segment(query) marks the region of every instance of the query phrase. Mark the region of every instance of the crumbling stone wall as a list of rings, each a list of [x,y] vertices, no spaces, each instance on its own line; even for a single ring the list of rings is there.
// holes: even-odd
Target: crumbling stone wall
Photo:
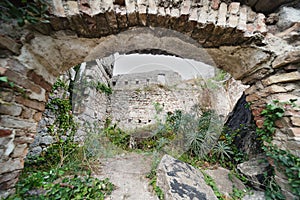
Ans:
[[[155,84],[159,84],[163,85],[170,86],[180,83],[182,81],[182,77],[176,72],[172,71],[160,70],[156,70],[154,71],[145,73],[141,73],[125,74],[114,76],[111,81],[114,89],[137,89],[143,87],[149,86]]]
[[[157,119],[162,119],[166,116],[167,112],[173,113],[177,110],[181,110],[187,112],[191,112],[193,106],[199,105],[199,101],[202,90],[200,86],[182,82],[181,84],[162,84],[158,82],[138,87],[134,85],[130,87],[119,88],[121,87],[114,88],[114,91],[111,97],[112,103],[111,115],[113,122],[122,128],[129,130],[132,130],[136,128],[140,128],[147,125],[158,123]],[[156,111],[155,104],[159,105],[163,109],[160,111]],[[140,77],[142,76],[134,73],[134,77]],[[124,79],[129,80],[130,77],[125,76]],[[148,73],[143,74],[147,75]]]
[[[246,6],[242,6],[236,2],[228,4],[217,1],[193,1],[185,0],[177,7],[158,5],[155,0],[143,1],[132,1],[126,0],[124,4],[114,4],[113,0],[103,1],[69,1],[53,0],[49,9],[51,13],[50,23],[38,25],[24,31],[17,32],[23,36],[16,38],[11,38],[9,32],[16,32],[13,26],[1,34],[1,47],[6,49],[0,60],[0,74],[15,83],[14,88],[6,83],[1,83],[0,151],[1,155],[0,164],[0,195],[5,196],[12,192],[23,164],[24,158],[27,153],[28,145],[32,143],[36,134],[37,123],[41,118],[52,85],[61,73],[83,61],[89,61],[108,56],[116,52],[124,53],[139,49],[160,49],[185,58],[190,58],[208,63],[212,61],[202,54],[209,54],[219,68],[223,68],[235,78],[251,86],[247,91],[247,101],[252,103],[251,108],[258,126],[262,125],[263,120],[260,116],[260,111],[275,98],[284,99],[291,98],[300,100],[299,89],[300,71],[299,73],[300,51],[299,46],[291,44],[282,38],[290,34],[286,33],[276,35],[268,34],[264,14],[256,13]],[[280,142],[283,149],[288,141],[293,141],[293,153],[299,156],[299,111],[295,108],[289,108],[280,128],[279,122],[274,142]],[[199,44],[209,49],[200,53]],[[284,180],[277,179],[279,183],[285,184]]]

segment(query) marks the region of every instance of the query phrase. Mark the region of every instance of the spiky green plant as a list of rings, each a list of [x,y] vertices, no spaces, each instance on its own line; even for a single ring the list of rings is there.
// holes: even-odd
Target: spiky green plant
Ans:
[[[215,155],[223,161],[225,160],[225,155],[228,158],[230,158],[230,155],[234,153],[231,150],[230,146],[229,146],[223,141],[218,141],[216,145],[214,146],[213,151],[212,149],[214,155]]]

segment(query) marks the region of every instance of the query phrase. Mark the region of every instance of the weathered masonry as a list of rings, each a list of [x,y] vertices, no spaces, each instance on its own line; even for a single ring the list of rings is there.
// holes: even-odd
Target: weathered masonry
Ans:
[[[123,53],[146,49],[159,49],[181,57],[193,59],[210,64],[214,61],[218,67],[227,71],[235,78],[251,86],[246,92],[257,125],[262,126],[263,120],[260,115],[261,110],[274,99],[285,101],[292,99],[298,99],[298,106],[300,101],[300,74],[299,70],[300,56],[300,47],[289,43],[281,38],[268,33],[264,15],[260,13],[255,13],[248,7],[235,2],[228,5],[216,0],[211,1],[207,0],[199,1],[184,0],[180,3],[174,4],[163,1],[147,0],[126,0],[124,4],[114,0],[92,1],[73,1],[49,0],[51,16],[49,24],[36,25],[29,29],[18,29],[9,25],[5,25],[7,32],[1,34],[1,45],[11,52],[0,57],[0,74],[15,83],[15,87],[11,88],[8,84],[1,84],[0,129],[0,197],[13,192],[13,188],[22,169],[28,146],[32,142],[36,132],[37,123],[41,118],[49,92],[58,75],[75,65],[84,62],[106,57],[116,52]],[[291,108],[287,110],[283,119],[278,122],[274,142],[281,148],[290,150],[294,154],[300,157],[300,113],[299,108]],[[19,40],[19,44],[9,36],[9,32],[13,32]],[[277,180],[280,185],[285,183],[284,176],[278,176]]]

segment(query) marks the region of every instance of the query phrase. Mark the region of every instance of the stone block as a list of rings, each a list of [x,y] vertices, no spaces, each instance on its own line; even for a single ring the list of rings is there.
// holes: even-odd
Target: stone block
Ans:
[[[0,35],[0,46],[4,47],[9,50],[15,54],[19,55],[20,54],[20,50],[22,46],[22,45],[16,42],[11,38],[7,36],[3,35]]]
[[[229,13],[235,15],[237,15],[239,12],[240,7],[240,3],[238,2],[234,2],[230,4],[228,10]]]
[[[265,109],[261,107],[254,107],[256,108],[251,108],[252,114],[254,117],[262,115],[261,114],[261,112]]]
[[[189,18],[188,20],[190,21],[194,21],[197,22],[198,20],[198,9],[196,8],[191,8]]]
[[[7,69],[8,68],[0,67],[0,75],[4,75]]]
[[[11,172],[22,169],[24,165],[24,163],[23,159],[17,158],[15,159],[11,159],[6,162],[2,163],[0,163],[1,167],[0,169],[0,173],[1,175],[8,172]]]
[[[0,104],[0,113],[5,115],[18,116],[20,115],[22,111],[22,107],[18,105],[12,103],[9,103],[5,104]]]
[[[14,178],[16,179],[12,179],[6,182],[2,183],[0,183],[0,188],[4,190],[7,190],[12,188],[13,187],[14,187],[18,180],[18,178]]]
[[[21,96],[16,96],[15,101],[18,103],[28,107],[31,108],[35,109],[39,111],[44,111],[45,107],[45,103],[44,102],[40,102],[35,100],[30,100],[32,99],[25,98]]]
[[[190,14],[191,2],[192,4],[191,0],[184,0],[186,1],[182,1],[184,2],[182,3],[180,11],[181,11],[181,15],[187,15],[188,16]]]
[[[110,30],[110,28],[105,15],[104,13],[101,13],[95,16],[86,18],[86,19],[90,19],[86,22],[88,25],[88,27],[90,31],[92,36],[94,37],[105,36],[111,33]]]
[[[20,171],[14,171],[14,172],[2,174],[0,178],[0,184],[1,184],[10,180],[17,178],[19,175]]]
[[[285,71],[288,72],[297,71],[300,67],[300,62],[299,64],[295,65],[297,64],[292,64],[288,65],[285,67],[284,68]]]
[[[261,13],[260,13],[256,15],[258,16],[257,17],[255,23],[255,30],[261,33],[266,33],[267,31],[267,27],[265,23],[265,15]]]
[[[244,6],[240,8],[240,12],[238,25],[238,29],[241,30],[247,30],[247,8]]]
[[[9,77],[8,78],[8,79],[16,84],[29,90],[38,94],[42,93],[41,92],[41,88],[40,87],[36,85],[25,77],[25,76],[15,72],[9,69],[7,71],[6,69],[5,76]]]
[[[219,9],[217,25],[222,26],[226,26],[227,10],[227,4],[223,2],[222,2]]]
[[[166,26],[166,22],[168,22],[170,17],[169,15],[167,18],[165,10],[163,7],[159,7],[158,10],[157,20],[157,24],[161,27],[165,27]]]
[[[300,137],[300,128],[289,128],[288,131],[288,135],[291,137]]]
[[[147,24],[147,5],[139,4],[139,1],[144,1],[142,0],[138,0],[138,13],[139,25],[144,26],[148,25]]]
[[[24,107],[20,117],[24,119],[31,119],[33,115],[34,111],[35,110],[31,109],[25,107],[25,109]]]
[[[230,195],[232,192],[234,187],[240,190],[245,190],[246,188],[242,181],[240,180],[233,174],[227,169],[220,167],[216,168],[218,169],[208,170],[203,171],[207,174],[215,181],[216,185],[220,192],[228,198],[230,199]]]
[[[238,164],[237,169],[243,174],[247,177],[253,187],[258,190],[261,190],[264,182],[264,174],[268,171],[270,166],[265,157],[261,155],[258,156],[240,164]]]
[[[45,89],[45,90],[49,92],[50,91],[52,90],[52,84],[46,81],[42,76],[37,74],[35,71],[32,70],[27,73],[27,75],[28,79],[32,81],[36,84],[40,86]]]
[[[239,21],[239,17],[235,15],[232,15],[232,13],[229,17],[227,24],[229,27],[233,28],[237,27]]]
[[[300,117],[291,117],[291,123],[295,126],[296,126],[300,127]]]
[[[52,3],[53,1],[53,5],[52,9],[53,7],[52,11],[54,15],[61,17],[65,17],[66,15],[65,16],[65,11],[63,5],[62,0],[53,0]]]
[[[32,136],[28,136],[16,137],[14,141],[16,144],[30,144],[34,142],[34,135]]]
[[[249,102],[251,102],[259,100],[261,98],[256,94],[250,94],[252,95],[248,95],[246,98],[246,101]]]
[[[207,21],[209,23],[216,24],[217,22],[218,11],[212,9],[208,12]]]
[[[77,15],[81,14],[80,13],[78,5],[79,4],[75,1],[66,1],[65,4],[66,8],[67,7],[66,11],[65,11],[68,16]]]
[[[295,72],[285,73],[271,76],[263,80],[262,81],[263,85],[267,86],[273,84],[278,83],[282,83],[298,81],[300,80],[300,72],[296,71]]]
[[[14,117],[6,116],[1,116],[0,119],[0,126],[4,127],[15,128],[24,128],[35,129],[35,128],[37,124],[29,121],[27,121],[23,119]]]
[[[276,58],[273,62],[272,65],[272,67],[276,69],[277,68],[279,68],[291,63],[299,63],[300,61],[300,51],[290,51],[288,52],[283,55],[281,55],[277,57]]]
[[[204,6],[200,8],[200,12],[198,13],[199,15],[198,19],[198,23],[205,24],[206,24],[208,15],[208,8],[209,10],[208,4],[204,4],[206,5],[202,5]]]
[[[0,129],[0,138],[10,136],[12,134],[12,130],[6,129]]]
[[[26,144],[20,144],[16,146],[13,152],[12,157],[14,158],[18,158],[16,157],[20,158],[24,158],[27,154],[28,148],[27,149],[28,145]]]
[[[157,184],[163,191],[165,195],[165,200],[182,199],[201,199],[218,200],[214,193],[212,189],[205,183],[202,173],[191,166],[187,164],[175,159],[169,155],[165,155],[162,159],[158,167],[157,172]]]
[[[278,93],[282,93],[287,92],[287,89],[284,87],[277,85],[271,85],[267,87],[263,90],[266,92],[270,94]]]
[[[33,119],[37,122],[39,122],[42,118],[42,114],[44,113],[40,112],[36,112],[33,117]]]
[[[221,2],[219,1],[221,0],[212,0],[211,3],[211,8],[215,10],[218,10]]]
[[[262,120],[255,120],[255,123],[258,128],[263,128],[264,124],[264,121]]]

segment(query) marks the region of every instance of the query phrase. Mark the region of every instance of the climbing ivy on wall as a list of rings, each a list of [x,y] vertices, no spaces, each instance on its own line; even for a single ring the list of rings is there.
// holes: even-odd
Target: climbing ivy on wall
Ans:
[[[288,102],[280,102],[276,100],[272,103],[267,105],[265,109],[263,110],[261,114],[264,118],[264,123],[262,128],[257,128],[257,134],[259,138],[263,141],[263,149],[266,153],[267,157],[276,165],[276,169],[283,173],[287,177],[291,190],[293,194],[299,197],[300,195],[300,158],[292,154],[288,151],[280,149],[275,145],[274,146],[271,142],[275,132],[275,121],[283,117],[285,111],[284,106],[289,106],[296,107],[295,100],[291,100]],[[267,187],[272,184],[268,183],[266,185],[266,195],[268,199],[285,199],[279,187]]]
[[[79,146],[79,143],[74,141],[74,136],[77,130],[77,125],[74,120],[72,113],[72,103],[68,91],[70,86],[64,81],[59,78],[53,86],[50,96],[50,100],[46,107],[55,115],[55,122],[48,128],[48,132],[55,138],[55,143],[51,144],[40,156],[30,157],[32,158],[27,157],[24,169],[16,186],[16,193],[7,199],[22,199],[98,199],[102,200],[114,190],[114,186],[108,179],[100,180],[91,176],[91,171],[87,159],[85,146]],[[54,90],[58,91],[59,96],[53,96]]]

